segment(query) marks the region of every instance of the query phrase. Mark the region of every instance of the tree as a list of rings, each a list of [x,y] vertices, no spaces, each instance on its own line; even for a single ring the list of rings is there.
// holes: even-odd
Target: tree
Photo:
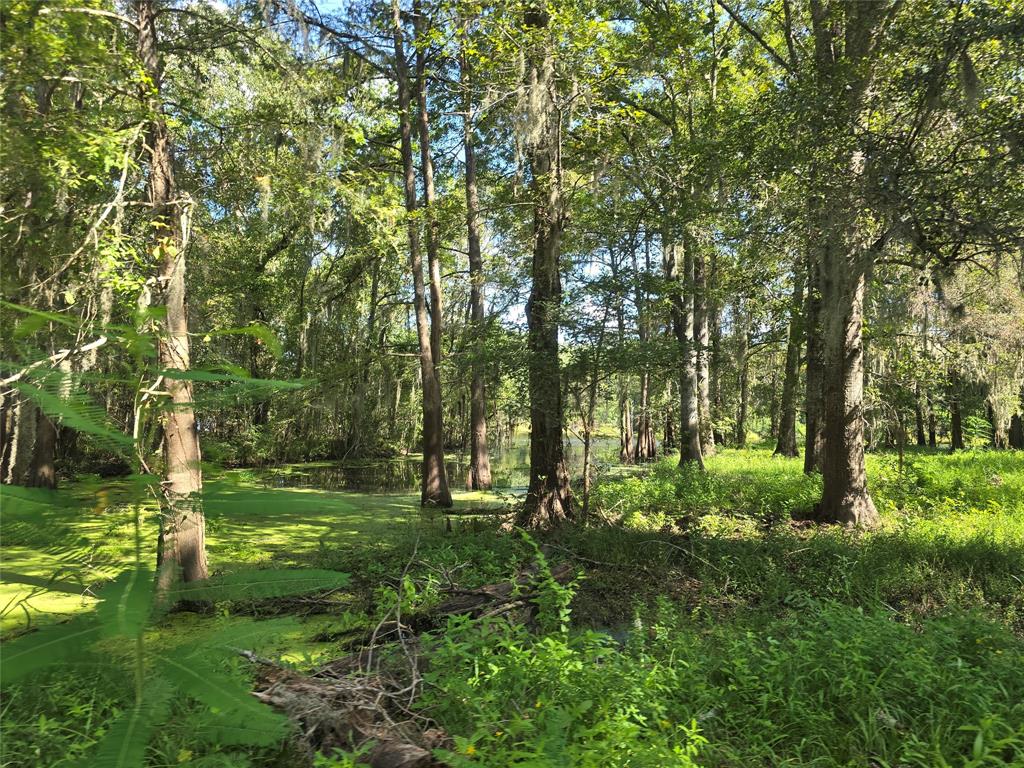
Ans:
[[[166,503],[161,522],[159,554],[161,588],[165,590],[181,577],[186,582],[206,579],[208,572],[205,543],[205,519],[201,503],[202,481],[199,440],[193,408],[192,382],[186,376],[190,366],[190,347],[186,295],[186,255],[192,204],[176,187],[173,139],[168,126],[161,97],[163,63],[159,49],[155,0],[137,0],[135,8],[138,31],[138,55],[149,80],[149,87],[143,95],[151,114],[146,139],[150,159],[148,185],[151,222],[150,250],[158,261],[156,288],[165,310],[164,326],[158,345],[163,384],[169,396],[169,404],[162,414],[164,472],[163,492]]]
[[[412,121],[410,105],[411,97],[400,6],[398,0],[392,0],[392,14],[395,73],[401,136],[401,150],[410,261],[414,290],[414,301],[419,347],[420,368],[423,385],[422,422],[423,442],[423,467],[421,493],[421,504],[450,507],[452,502],[444,459],[444,445],[443,415],[440,382],[437,375],[436,364],[440,351],[434,352],[434,335],[427,309],[418,223],[416,216],[418,206],[412,144]],[[425,155],[424,172],[428,169],[430,161],[428,148]]]
[[[561,142],[562,120],[556,99],[555,60],[549,11],[544,7],[530,2],[523,10],[522,29],[525,39],[526,70],[523,86],[527,108],[526,150],[533,217],[532,287],[526,309],[528,328],[530,418],[530,482],[525,503],[518,517],[518,524],[528,527],[551,527],[573,519],[574,509],[562,438],[564,422],[559,355],[559,315],[561,310],[562,288],[559,259],[565,216],[562,188]]]

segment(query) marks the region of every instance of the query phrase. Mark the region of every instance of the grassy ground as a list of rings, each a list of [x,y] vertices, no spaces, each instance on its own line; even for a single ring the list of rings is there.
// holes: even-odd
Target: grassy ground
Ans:
[[[802,475],[799,463],[750,450],[724,451],[709,461],[707,476],[681,473],[668,460],[636,474],[613,473],[595,489],[595,508],[605,523],[561,532],[540,542],[550,562],[571,561],[581,576],[572,588],[546,587],[539,635],[514,626],[454,623],[433,652],[430,677],[418,707],[455,737],[455,749],[444,758],[453,765],[522,766],[979,766],[1024,765],[1024,456],[1009,453],[909,454],[901,473],[894,455],[870,456],[868,477],[885,525],[869,534],[793,525],[788,518],[815,503],[819,481]],[[342,653],[335,643],[316,640],[368,622],[395,598],[398,576],[409,570],[402,591],[409,609],[431,606],[447,573],[467,588],[502,579],[534,555],[532,543],[477,519],[457,518],[449,534],[439,518],[418,513],[414,497],[257,489],[243,472],[210,485],[211,565],[226,571],[280,564],[349,572],[353,581],[326,613],[282,618],[281,613],[311,613],[301,604],[219,602],[213,615],[174,614],[150,630],[150,641],[166,649],[182,648],[201,632],[249,633],[246,646],[301,668]],[[69,765],[96,741],[110,715],[125,708],[124,673],[114,669],[90,677],[57,672],[5,692],[3,765]],[[97,579],[131,554],[134,528],[131,489],[83,485],[48,509],[45,526],[3,524],[5,570],[44,579],[58,562],[83,563]],[[287,765],[289,759],[279,746],[231,747],[195,741],[196,728],[207,712],[188,699],[175,703],[175,718],[149,743],[148,765]],[[482,498],[468,495],[457,501],[464,512],[481,506]],[[243,682],[247,667],[224,661]],[[323,765],[347,765],[346,758],[324,758]]]

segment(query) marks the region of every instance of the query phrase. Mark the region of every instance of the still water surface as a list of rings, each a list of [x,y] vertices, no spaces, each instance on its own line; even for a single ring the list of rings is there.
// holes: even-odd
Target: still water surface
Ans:
[[[265,475],[267,484],[273,487],[298,488],[375,493],[407,493],[419,491],[422,457],[414,455],[387,459],[355,460],[298,464],[269,468]],[[511,446],[505,446],[491,452],[491,469],[495,490],[518,493],[525,492],[529,481],[529,441],[523,438]],[[453,489],[465,488],[469,464],[468,454],[452,454],[447,457],[446,466],[450,484]],[[599,438],[594,443],[595,462],[610,463],[617,457],[618,441],[614,438]],[[582,473],[582,444],[575,439],[568,443],[567,458],[570,472],[574,475]]]

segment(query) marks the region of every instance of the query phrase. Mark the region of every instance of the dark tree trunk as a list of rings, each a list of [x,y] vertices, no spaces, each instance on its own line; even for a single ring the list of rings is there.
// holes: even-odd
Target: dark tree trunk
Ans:
[[[686,240],[682,245],[670,242],[663,238],[663,258],[665,274],[671,294],[671,319],[680,354],[680,405],[679,466],[694,464],[703,469],[703,457],[701,449],[698,409],[697,352],[694,336],[693,288],[694,264],[693,255]]]
[[[1009,447],[1016,450],[1024,449],[1024,421],[1020,413],[1014,413],[1011,419],[1008,437]]]
[[[933,401],[929,395],[927,398],[928,422],[928,443],[929,447],[933,448],[937,447],[937,433],[936,420]]]
[[[673,403],[672,381],[670,379],[666,381],[666,409],[663,436],[663,450],[668,451],[676,448],[675,421],[675,417]]]
[[[539,11],[530,6],[524,14],[525,33],[530,39],[527,54],[525,86],[529,94],[531,132],[534,137],[527,148],[534,218],[533,231],[532,288],[526,308],[528,327],[530,418],[530,482],[525,503],[517,518],[518,525],[532,528],[556,526],[575,517],[563,443],[564,419],[560,372],[558,328],[562,297],[562,288],[559,262],[561,238],[565,222],[562,197],[560,156],[561,128],[554,102],[554,70],[546,11]]]
[[[440,388],[440,365],[442,346],[443,314],[439,252],[440,242],[439,224],[436,213],[436,197],[431,149],[430,122],[428,107],[428,88],[426,72],[427,34],[427,19],[422,10],[420,0],[413,0],[414,23],[417,37],[416,54],[416,80],[418,107],[419,146],[424,192],[424,205],[426,242],[428,259],[429,287],[430,300],[429,304],[431,347],[435,373]]]
[[[190,210],[181,201],[175,182],[173,140],[166,122],[161,97],[162,61],[160,56],[156,24],[157,10],[154,0],[137,0],[138,54],[151,84],[151,91],[143,97],[152,115],[147,134],[150,161],[148,187],[153,241],[150,248],[159,258],[157,282],[160,287],[165,314],[158,350],[160,366],[166,371],[188,371],[190,366],[190,345],[186,299],[186,248],[185,235]],[[158,552],[160,591],[165,591],[181,578],[186,582],[206,579],[208,572],[205,539],[205,519],[201,502],[202,482],[200,446],[193,407],[192,381],[165,375],[163,386],[170,396],[170,404],[162,416],[164,475],[162,486],[166,504],[162,517]]]
[[[467,92],[464,117],[465,188],[467,207],[467,234],[471,291],[471,319],[474,348],[471,377],[470,455],[471,463],[467,484],[471,489],[482,490],[490,489],[492,485],[487,435],[485,386],[484,382],[483,339],[485,327],[484,279],[478,220],[478,201],[474,131],[471,111],[472,101],[469,90],[471,86],[468,59],[464,56],[462,62],[462,74]]]
[[[916,444],[920,447],[926,446],[926,439],[924,421],[924,416],[920,383],[915,384],[915,430]]]
[[[803,270],[797,269],[794,278],[794,287],[790,313],[783,386],[782,390],[777,443],[773,454],[788,457],[798,457],[796,424],[797,418],[796,406],[803,332],[804,280]]]
[[[401,138],[401,152],[403,164],[403,180],[410,255],[410,268],[412,272],[422,391],[423,460],[421,490],[421,504],[450,507],[452,503],[444,458],[443,435],[443,415],[440,383],[436,376],[430,319],[427,310],[418,225],[414,215],[417,208],[415,171],[413,157],[409,81],[399,3],[395,0],[392,6],[393,13],[395,61]]]
[[[470,489],[487,490],[492,487],[487,431],[483,351],[484,353],[485,310],[483,265],[479,229],[479,207],[473,114],[472,80],[469,59],[462,51],[460,74],[465,92],[463,123],[463,144],[465,163],[465,190],[467,210],[467,237],[469,260],[471,327],[473,342],[473,357],[471,369],[470,446],[470,468],[466,484]]]
[[[965,446],[963,437],[962,418],[959,396],[958,392],[954,391],[950,401],[951,430],[950,432],[951,440],[950,451],[964,450]]]
[[[55,459],[57,439],[57,429],[55,424],[41,409],[37,409],[36,435],[31,464],[29,468],[27,482],[27,486],[54,489],[58,486],[55,469]]]

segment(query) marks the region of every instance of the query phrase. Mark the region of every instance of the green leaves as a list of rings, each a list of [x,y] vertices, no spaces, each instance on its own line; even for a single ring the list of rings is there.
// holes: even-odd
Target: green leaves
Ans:
[[[115,581],[101,592],[102,601],[97,608],[97,617],[100,621],[104,636],[136,636],[142,631],[151,612],[155,581],[153,572],[146,566],[140,564],[119,574]]]
[[[110,725],[109,729],[90,757],[78,763],[83,768],[134,768],[144,764],[145,753],[154,730],[164,719],[169,711],[173,690],[167,682],[159,678],[151,678],[145,685],[142,696],[133,706]]]
[[[6,685],[44,668],[82,656],[91,644],[100,634],[102,628],[92,615],[51,627],[24,636],[12,642],[5,643],[0,654],[0,683]]]
[[[283,737],[286,720],[253,697],[248,686],[227,676],[194,654],[183,659],[165,655],[157,657],[157,665],[161,675],[191,697],[210,707],[212,713],[223,727],[222,736],[234,732],[243,737],[246,743],[272,743]]]

